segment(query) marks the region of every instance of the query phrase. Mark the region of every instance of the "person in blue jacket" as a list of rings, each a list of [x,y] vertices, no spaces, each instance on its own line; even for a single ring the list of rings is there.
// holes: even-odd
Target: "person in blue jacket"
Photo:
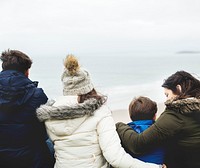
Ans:
[[[52,168],[54,164],[54,160],[51,154],[46,142],[47,136],[46,130],[44,124],[39,122],[36,116],[36,110],[41,104],[45,104],[48,99],[46,95],[41,88],[37,88],[38,82],[31,81],[28,77],[30,68],[32,64],[32,60],[28,56],[22,52],[17,50],[8,50],[1,53],[0,59],[2,62],[2,70],[0,73],[0,168]]]
[[[157,110],[157,106],[156,102],[153,101],[147,97],[140,96],[140,97],[135,98],[130,102],[129,107],[129,114],[132,121],[133,122],[128,123],[128,124],[132,129],[138,133],[140,133],[147,129],[148,128],[155,122]],[[134,157],[135,157],[143,161],[153,163],[159,164],[163,164],[164,158],[164,148],[158,148],[149,151],[144,154],[131,154],[126,148],[126,151]]]

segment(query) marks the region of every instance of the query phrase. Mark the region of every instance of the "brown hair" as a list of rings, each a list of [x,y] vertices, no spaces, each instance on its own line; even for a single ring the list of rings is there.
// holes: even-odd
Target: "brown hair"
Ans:
[[[94,98],[100,101],[101,101],[102,104],[106,102],[106,98],[107,97],[98,95],[95,89],[92,89],[89,93],[81,95],[79,95],[79,99],[78,102],[81,103],[82,103],[86,100],[92,98]]]
[[[173,93],[177,95],[178,95],[177,99],[181,99],[191,97],[200,98],[200,81],[194,77],[189,73],[184,71],[177,71],[177,72],[173,74],[166,79],[162,85],[162,87],[172,90]],[[177,85],[179,85],[181,86],[181,90],[177,88]]]
[[[2,52],[1,56],[0,57],[0,58],[2,62],[2,69],[5,70],[16,70],[21,72],[24,73],[31,67],[32,63],[32,61],[27,55],[20,51],[16,50],[11,50],[7,49],[9,50]]]
[[[156,102],[155,102],[150,99],[146,97],[141,96],[137,98],[134,98],[129,105],[129,114],[132,121],[139,120],[152,120],[154,117],[157,111],[157,106]]]

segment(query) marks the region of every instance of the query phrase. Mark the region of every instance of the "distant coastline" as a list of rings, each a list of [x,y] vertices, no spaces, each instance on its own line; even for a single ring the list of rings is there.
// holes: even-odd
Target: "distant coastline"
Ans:
[[[185,51],[179,51],[175,53],[178,54],[200,54],[200,51],[194,51],[190,50],[192,51],[188,50],[183,50]]]

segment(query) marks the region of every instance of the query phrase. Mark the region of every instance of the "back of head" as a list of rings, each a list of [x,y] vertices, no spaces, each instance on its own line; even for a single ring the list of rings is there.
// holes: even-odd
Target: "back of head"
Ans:
[[[153,120],[155,115],[157,111],[157,106],[156,102],[155,102],[150,99],[149,98],[140,96],[141,97],[135,98],[133,99],[129,105],[129,111],[130,119],[131,117],[132,121],[141,120]]]
[[[31,66],[32,65],[32,61],[27,55],[20,51],[16,50],[9,50],[2,52],[1,56],[0,57],[0,58],[2,62],[2,69],[5,70],[14,70],[19,71],[23,73],[28,70]]]
[[[173,93],[177,95],[179,99],[185,98],[192,97],[200,98],[200,81],[194,77],[189,73],[184,71],[177,71],[177,72],[173,74],[166,79],[162,85],[162,87],[172,90]],[[181,86],[181,90],[176,86],[180,85]]]
[[[94,88],[94,87],[91,81],[89,73],[85,70],[80,68],[78,60],[75,56],[71,55],[68,55],[65,60],[64,62],[65,70],[62,75],[61,79],[63,83],[63,95],[81,95],[86,94],[93,90]]]

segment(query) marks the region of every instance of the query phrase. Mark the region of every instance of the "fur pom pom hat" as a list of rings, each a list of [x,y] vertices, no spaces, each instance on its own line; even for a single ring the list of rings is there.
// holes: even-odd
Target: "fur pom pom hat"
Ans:
[[[82,95],[87,93],[91,91],[94,87],[91,81],[89,73],[85,70],[81,68],[80,67],[77,58],[73,55],[67,55],[67,56],[64,62],[65,69],[62,75],[61,79],[63,83],[63,94],[64,96],[69,95]]]

